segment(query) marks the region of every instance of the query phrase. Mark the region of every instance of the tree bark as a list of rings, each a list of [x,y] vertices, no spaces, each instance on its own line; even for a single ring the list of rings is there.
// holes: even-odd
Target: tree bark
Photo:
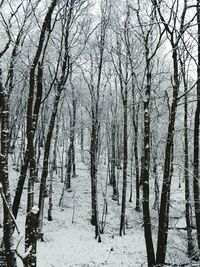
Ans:
[[[9,118],[8,99],[8,95],[4,89],[1,81],[2,77],[0,77],[0,131],[1,129],[0,136],[0,189],[3,193],[7,202],[3,201],[3,211],[4,215],[3,222],[3,241],[5,253],[5,257],[7,265],[7,267],[16,267],[17,265],[15,253],[13,246],[13,221],[9,211],[9,208],[11,211],[11,201],[9,181],[8,172],[8,161],[9,127]],[[0,72],[1,74],[1,69]]]
[[[125,86],[124,98],[123,103],[124,112],[124,116],[123,135],[124,133],[123,140],[123,180],[122,199],[121,217],[120,224],[120,236],[122,236],[122,233],[125,234],[125,223],[126,205],[126,200],[127,182],[127,172],[128,154],[128,137],[127,130],[128,116],[127,95],[128,91],[127,90],[127,86]]]
[[[198,37],[198,54],[197,75],[197,104],[195,113],[194,128],[194,137],[193,164],[194,167],[193,172],[193,185],[194,203],[195,213],[196,223],[197,235],[198,249],[200,249],[200,198],[199,193],[200,195],[199,184],[199,133],[200,113],[200,0],[197,0],[197,17]]]
[[[158,238],[157,246],[156,263],[158,266],[162,266],[165,262],[166,253],[167,247],[168,227],[169,219],[170,192],[171,188],[171,180],[172,176],[171,174],[171,170],[173,155],[173,142],[175,122],[177,106],[178,99],[179,79],[178,65],[177,48],[173,46],[173,63],[174,73],[173,96],[172,105],[171,107],[169,121],[167,137],[165,152],[164,171],[163,176],[163,181],[161,197],[159,217]]]
[[[38,219],[39,211],[37,207],[32,207],[31,211],[28,212],[27,217],[26,226],[27,224],[25,244],[26,251],[29,250],[30,250],[30,252],[26,260],[27,262],[27,266],[36,267],[37,265],[37,258],[36,254],[37,250],[37,231]]]
[[[117,200],[118,199],[118,195],[116,181],[115,169],[116,167],[116,152],[115,154],[116,146],[116,120],[115,115],[116,117],[115,113],[113,116],[111,128],[111,149],[112,153],[111,164],[111,179],[110,177],[112,188],[113,186],[113,193],[112,198],[113,200]]]
[[[143,207],[144,230],[146,246],[148,265],[149,267],[153,267],[155,264],[155,256],[152,237],[151,222],[149,204],[149,180],[150,158],[150,112],[149,108],[151,91],[151,74],[149,56],[148,51],[149,51],[147,46],[146,49],[146,80],[147,80],[145,96],[144,107],[144,159],[142,169],[143,167],[143,171],[141,170],[142,175],[143,197],[142,201]]]
[[[30,160],[32,158],[30,166],[31,171],[30,175],[29,184],[29,192],[28,197],[27,210],[30,210],[30,208],[33,204],[33,194],[31,190],[34,186],[34,182],[36,171],[34,156],[34,146],[33,141],[35,133],[37,123],[38,119],[38,115],[40,106],[39,101],[41,101],[41,86],[42,68],[38,67],[37,98],[34,107],[33,111],[33,101],[35,85],[35,71],[40,57],[42,52],[45,36],[47,29],[50,29],[51,23],[51,16],[54,9],[57,3],[57,0],[53,0],[44,20],[40,35],[39,41],[36,53],[33,61],[31,67],[29,83],[29,95],[27,111],[27,131],[29,128],[29,132],[27,132],[27,139],[28,141],[26,149],[23,163],[21,167],[20,175],[17,186],[13,203],[12,211],[16,219],[18,212],[22,194],[27,171]]]
[[[73,7],[73,1],[71,1],[68,12],[67,17],[67,21],[65,27],[64,51],[64,56],[62,64],[61,76],[58,83],[56,90],[57,90],[54,100],[53,109],[48,127],[47,137],[46,138],[44,150],[43,166],[40,184],[39,201],[38,208],[39,206],[39,217],[38,232],[38,236],[42,241],[43,239],[43,220],[44,204],[45,194],[46,182],[48,173],[49,155],[50,151],[53,132],[58,108],[60,97],[65,85],[69,75],[70,66],[69,43],[69,38],[70,24],[72,19]]]

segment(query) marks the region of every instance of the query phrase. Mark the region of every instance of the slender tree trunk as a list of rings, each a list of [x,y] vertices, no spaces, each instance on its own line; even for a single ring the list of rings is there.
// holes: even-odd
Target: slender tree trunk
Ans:
[[[97,202],[97,165],[96,167],[97,161],[97,152],[96,141],[97,135],[96,130],[97,132],[96,125],[96,121],[95,116],[93,111],[92,123],[91,142],[90,146],[91,162],[90,171],[91,169],[91,188],[92,206],[92,217],[91,222],[96,228],[98,224],[98,218],[97,209],[98,211]],[[96,236],[97,238],[97,235]]]
[[[71,151],[72,155],[72,177],[75,178],[76,176],[76,172],[75,155],[75,135],[76,119],[76,113],[77,99],[75,97],[75,90],[74,86],[72,82],[72,81],[71,79],[72,95],[72,99],[73,97],[72,104],[72,123],[73,121],[72,130],[72,153]]]
[[[37,86],[37,92],[36,99],[34,107],[34,109],[32,112],[33,106],[33,105],[34,83],[34,77],[32,77],[32,75],[34,76],[34,73],[30,74],[30,88],[33,87],[33,89],[29,96],[29,101],[31,98],[32,104],[31,102],[30,104],[28,100],[27,117],[27,140],[28,158],[30,166],[30,176],[28,180],[28,188],[27,209],[27,213],[30,211],[33,206],[34,200],[34,184],[36,180],[37,171],[36,164],[35,154],[34,141],[34,137],[36,129],[38,118],[42,97],[43,87],[42,83],[43,73],[43,65],[42,67],[40,63],[38,63],[38,67]],[[29,134],[31,131],[31,135]]]
[[[35,71],[42,51],[45,38],[46,30],[51,28],[51,16],[54,9],[57,3],[57,0],[52,0],[51,4],[45,17],[41,31],[39,42],[35,56],[31,66],[29,85],[29,95],[27,111],[27,131],[29,128],[29,132],[27,132],[27,141],[28,141],[23,164],[21,168],[20,176],[18,182],[13,204],[13,213],[16,219],[18,213],[19,207],[20,202],[24,184],[26,178],[26,174],[28,167],[29,162],[30,164],[30,170],[31,170],[29,182],[29,188],[27,208],[29,210],[33,203],[33,192],[30,188],[34,188],[34,182],[36,170],[35,171],[34,150],[33,141],[35,133],[40,105],[39,103],[40,97],[37,97],[33,112],[33,101],[35,85]],[[42,72],[41,74],[42,69],[38,67],[38,89],[37,94],[40,94],[39,90],[41,89],[40,85],[42,84],[41,82]],[[31,159],[31,164],[30,162]]]
[[[65,189],[70,191],[69,192],[71,191],[71,177],[72,161],[72,144],[70,144],[68,150],[67,156],[68,160],[66,170],[65,186]]]
[[[68,150],[68,161],[67,165],[66,182],[66,188],[67,190],[71,188],[71,177],[75,178],[76,176],[75,157],[75,151],[74,144],[75,134],[76,116],[76,102],[74,94],[74,86],[72,85],[72,89],[73,101],[72,110],[72,114],[70,117],[70,142]],[[73,83],[71,81],[71,84]],[[71,80],[71,78],[69,79]]]
[[[198,55],[197,76],[197,103],[195,115],[194,128],[194,151],[193,158],[194,156],[193,163],[194,168],[193,171],[193,183],[194,203],[195,213],[196,223],[197,235],[198,249],[200,249],[200,203],[199,176],[199,133],[200,113],[200,0],[197,0],[197,17],[198,37]]]
[[[29,162],[28,155],[28,150],[26,146],[26,148],[23,161],[21,166],[20,175],[18,180],[17,187],[15,191],[14,202],[13,200],[12,210],[15,217],[16,219],[18,214],[21,198],[22,194],[27,172]]]
[[[49,196],[48,211],[48,221],[52,221],[53,219],[52,220],[52,215],[53,199],[53,170],[54,172],[53,167],[54,167],[52,163],[51,165],[50,172],[50,177],[49,192]]]
[[[83,123],[83,119],[82,108],[81,110],[81,137],[80,135],[81,141],[80,140],[81,144],[81,161],[84,162],[84,130]]]
[[[60,98],[62,91],[62,86],[63,85],[59,84],[57,93],[55,96],[54,101],[54,105],[49,124],[48,128],[47,137],[45,143],[44,152],[43,165],[41,179],[40,184],[39,203],[38,205],[39,209],[39,218],[38,235],[38,239],[39,237],[42,241],[43,239],[43,221],[44,203],[45,195],[46,183],[48,172],[49,156],[51,145],[52,138],[55,122],[56,117],[59,103]]]
[[[132,202],[133,192],[133,160],[134,156],[133,149],[133,143],[131,146],[131,150],[130,155],[131,153],[130,164],[130,175],[131,179],[130,184],[130,191],[129,202]]]
[[[127,129],[128,117],[127,94],[127,87],[125,84],[125,89],[123,102],[124,114],[124,127],[123,146],[123,180],[122,199],[121,217],[120,224],[120,236],[122,236],[122,233],[125,234],[125,226],[126,200],[127,181],[127,172],[128,154],[128,138]]]
[[[58,119],[56,126],[55,140],[54,142],[53,157],[52,165],[53,171],[55,171],[57,175],[57,145],[58,141],[59,125],[59,121]]]
[[[91,166],[90,166],[91,186],[91,190],[92,210],[92,215],[91,222],[95,227],[95,238],[98,238],[98,242],[101,242],[100,231],[99,227],[98,204],[98,200],[97,181],[97,162],[98,142],[98,138],[97,129],[98,121],[96,117],[98,113],[97,110],[92,110],[92,122],[90,150],[90,162]]]
[[[127,31],[127,51],[129,59],[131,70],[131,81],[132,105],[132,118],[134,133],[134,155],[135,161],[136,181],[136,205],[135,209],[136,211],[140,211],[140,177],[139,168],[138,149],[138,116],[139,104],[137,108],[136,109],[137,104],[136,103],[135,89],[134,70],[134,66],[133,62],[132,57],[130,46],[129,34]]]
[[[192,236],[192,227],[190,217],[191,202],[190,195],[190,186],[188,169],[189,169],[188,149],[188,130],[187,115],[188,111],[187,104],[187,95],[185,95],[184,114],[184,141],[185,145],[184,154],[185,159],[184,161],[185,165],[184,168],[185,188],[185,211],[186,223],[187,231],[188,251],[188,256],[191,257],[194,255],[194,248]]]
[[[70,142],[69,147],[67,153],[67,161],[66,172],[65,185],[65,189],[71,191],[71,180],[72,164],[72,148],[73,144],[72,146],[73,140],[73,126],[72,117],[70,114]],[[71,112],[70,113],[71,115]]]
[[[107,23],[107,18],[104,10],[102,8],[101,21],[101,26],[100,30],[98,47],[99,53],[99,57],[97,69],[97,82],[94,86],[93,74],[91,75],[91,79],[89,87],[90,87],[91,99],[91,130],[90,153],[90,165],[91,185],[91,189],[92,211],[92,215],[91,222],[95,227],[95,238],[98,238],[98,242],[101,242],[101,238],[100,233],[98,217],[98,205],[97,174],[97,170],[98,158],[100,150],[100,139],[99,141],[100,123],[99,118],[100,114],[99,103],[101,83],[103,64],[103,60],[105,44],[106,33]],[[91,56],[91,68],[93,68],[93,60]]]
[[[136,178],[136,205],[135,210],[137,211],[141,211],[140,204],[140,176],[139,167],[138,150],[138,119],[136,114],[136,118],[134,120],[134,151],[135,164]]]
[[[158,211],[159,211],[159,185],[158,180],[157,165],[157,152],[156,150],[153,156],[153,166],[154,182],[154,188],[155,196],[153,208]]]
[[[155,264],[155,257],[152,237],[151,222],[149,204],[149,180],[150,158],[150,112],[149,108],[151,89],[151,79],[150,62],[148,58],[148,52],[146,55],[146,69],[147,73],[146,76],[147,82],[145,95],[144,108],[144,159],[142,169],[143,167],[143,171],[141,171],[142,175],[143,197],[142,204],[143,202],[143,212],[144,226],[144,230],[146,246],[148,265],[149,267],[153,267]]]
[[[188,253],[188,257],[190,258],[194,256],[194,246],[192,236],[192,225],[191,218],[190,214],[191,210],[190,181],[189,174],[189,158],[188,151],[189,153],[188,138],[188,97],[187,95],[188,87],[186,79],[185,66],[185,62],[183,62],[180,58],[181,69],[183,80],[185,97],[184,98],[184,146],[185,144],[184,151],[184,169],[185,189],[185,211],[186,225],[187,233]]]
[[[163,266],[165,262],[166,253],[167,247],[168,227],[169,217],[170,193],[171,187],[171,177],[172,179],[171,171],[171,167],[173,156],[173,142],[174,132],[176,113],[178,98],[179,83],[178,60],[176,48],[177,47],[173,47],[173,60],[174,74],[173,97],[172,104],[170,112],[168,129],[166,145],[165,152],[164,171],[163,176],[163,181],[161,197],[159,217],[158,238],[157,246],[156,263],[159,266]]]
[[[116,163],[115,147],[116,141],[116,121],[115,116],[117,115],[113,115],[114,117],[112,121],[111,132],[111,149],[112,153],[111,160],[111,179],[110,177],[112,188],[113,186],[113,193],[112,198],[113,200],[117,200],[118,196],[116,195],[118,195],[116,183],[116,177],[115,173]]]
[[[40,239],[43,240],[43,222],[44,204],[45,194],[46,182],[48,173],[49,157],[50,151],[53,132],[60,99],[63,90],[66,83],[68,79],[70,68],[69,42],[70,24],[71,24],[74,5],[74,1],[70,1],[68,12],[68,13],[65,14],[66,18],[66,24],[64,29],[62,30],[65,30],[64,41],[64,55],[62,63],[61,71],[61,75],[56,89],[56,94],[54,98],[54,102],[53,109],[48,127],[47,137],[46,138],[44,152],[43,165],[40,185],[39,200],[39,205],[38,203],[39,211],[39,215],[38,234],[38,238],[42,238]]]

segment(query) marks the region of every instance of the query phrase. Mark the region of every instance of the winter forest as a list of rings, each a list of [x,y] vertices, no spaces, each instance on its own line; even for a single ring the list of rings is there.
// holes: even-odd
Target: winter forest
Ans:
[[[0,267],[103,267],[122,267],[200,266],[200,136],[200,0],[0,0]]]

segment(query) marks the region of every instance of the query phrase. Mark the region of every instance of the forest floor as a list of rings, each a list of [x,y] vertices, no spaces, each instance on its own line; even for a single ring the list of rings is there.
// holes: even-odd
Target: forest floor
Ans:
[[[108,208],[104,232],[101,236],[101,243],[98,243],[95,239],[94,227],[90,224],[91,210],[91,202],[90,179],[88,166],[79,160],[76,165],[77,177],[72,180],[72,192],[65,192],[61,207],[59,204],[60,197],[62,192],[63,185],[60,181],[60,177],[59,173],[54,175],[53,184],[53,206],[52,215],[53,219],[50,223],[47,219],[48,198],[46,198],[45,208],[44,229],[44,242],[38,242],[37,257],[38,255],[38,267],[96,267],[100,266],[117,267],[123,266],[128,267],[146,267],[147,265],[142,212],[135,211],[135,191],[133,185],[133,202],[129,202],[130,188],[130,181],[128,181],[126,223],[126,234],[120,238],[119,234],[119,230],[121,206],[117,202],[112,200],[112,188],[106,185],[108,179],[104,163],[99,170],[98,184],[99,220],[102,221],[102,215],[106,198]],[[167,260],[171,265],[176,264],[188,263],[188,266],[192,266],[186,255],[186,231],[177,230],[176,227],[185,227],[184,214],[184,203],[183,199],[184,193],[184,187],[178,188],[179,182],[177,178],[172,194],[171,203],[171,215],[169,237],[168,241]],[[26,194],[23,194],[22,204],[20,210],[17,222],[22,233],[24,232],[24,223],[26,211]],[[154,243],[154,247],[156,247],[158,212],[152,209],[151,213],[152,217],[152,227]],[[19,174],[17,171],[9,170],[12,174],[11,179],[13,179],[13,190]],[[36,201],[39,184],[36,184]],[[19,249],[23,252],[23,240]],[[153,207],[153,188],[151,202]],[[19,267],[23,266],[19,259]],[[16,243],[19,238],[16,235]],[[121,177],[118,183],[121,184]],[[119,200],[121,203],[121,193]]]

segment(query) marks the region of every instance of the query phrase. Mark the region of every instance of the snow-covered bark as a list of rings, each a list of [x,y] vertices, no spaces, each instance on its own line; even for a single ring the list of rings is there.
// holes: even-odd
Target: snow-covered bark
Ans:
[[[3,241],[5,253],[6,262],[8,267],[13,267],[17,266],[14,247],[13,246],[13,220],[11,215],[9,209],[11,210],[11,201],[9,181],[8,172],[8,155],[9,133],[9,116],[8,101],[8,97],[7,93],[3,87],[1,79],[0,81],[0,137],[0,179],[1,189],[5,197],[5,201],[3,201]]]

